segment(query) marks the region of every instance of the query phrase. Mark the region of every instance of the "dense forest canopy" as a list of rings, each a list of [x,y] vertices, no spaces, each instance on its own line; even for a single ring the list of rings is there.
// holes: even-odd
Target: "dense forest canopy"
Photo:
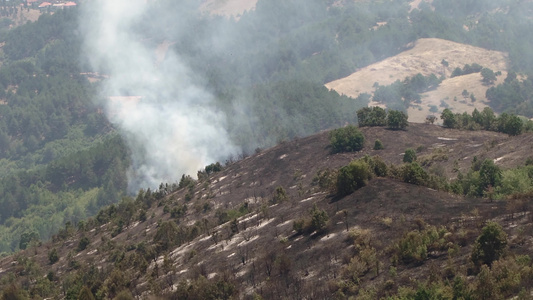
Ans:
[[[146,10],[131,23],[131,33],[142,46],[153,51],[162,44],[168,44],[167,58],[173,53],[187,71],[189,80],[210,97],[209,110],[222,118],[228,141],[238,149],[233,158],[249,154],[259,147],[268,147],[280,141],[303,136],[357,121],[356,111],[368,104],[369,94],[352,99],[325,88],[323,83],[343,77],[360,68],[400,52],[419,38],[436,37],[507,52],[512,73],[503,85],[492,88],[486,93],[496,113],[509,112],[533,116],[530,76],[533,72],[531,19],[532,3],[527,1],[462,1],[458,0],[425,2],[411,11],[409,1],[340,1],[341,5],[332,5],[334,1],[312,0],[259,0],[255,9],[245,13],[238,19],[209,15],[199,12],[196,1],[182,1],[179,6],[173,1],[151,1]],[[12,28],[5,26],[0,29],[0,37],[3,43],[0,72],[0,175],[3,181],[0,188],[1,230],[0,252],[18,249],[20,236],[26,232],[37,232],[45,240],[66,221],[75,222],[96,212],[101,206],[118,201],[128,191],[126,180],[130,179],[130,193],[141,187],[144,181],[133,178],[141,169],[129,169],[147,158],[151,148],[143,148],[145,144],[158,145],[162,140],[136,139],[115,122],[109,122],[106,113],[107,96],[105,86],[113,77],[111,65],[92,63],[85,34],[98,10],[93,3],[80,1],[78,7],[43,12],[38,21]],[[376,97],[392,97],[397,109],[405,110],[405,103],[416,101],[419,93],[438,84],[438,78],[415,78],[387,87],[378,87]],[[180,74],[171,70],[166,87],[173,93]],[[135,96],[138,86],[120,86],[121,96]],[[44,229],[36,219],[54,215],[49,229]],[[168,60],[162,59],[155,70],[169,68]],[[3,13],[2,24],[10,24],[9,13]],[[170,181],[179,179],[182,174],[176,170]],[[426,86],[416,87],[416,80],[425,81]],[[145,101],[156,101],[162,93],[153,98],[145,97]],[[185,111],[193,106],[178,107]],[[152,62],[157,60],[151,51]]]

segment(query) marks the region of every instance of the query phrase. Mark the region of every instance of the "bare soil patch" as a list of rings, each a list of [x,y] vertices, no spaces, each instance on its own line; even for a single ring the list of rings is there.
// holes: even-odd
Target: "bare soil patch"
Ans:
[[[25,9],[21,8],[13,19],[14,25],[17,26],[23,25],[27,23],[28,22],[36,22],[41,14],[41,11],[37,9]]]

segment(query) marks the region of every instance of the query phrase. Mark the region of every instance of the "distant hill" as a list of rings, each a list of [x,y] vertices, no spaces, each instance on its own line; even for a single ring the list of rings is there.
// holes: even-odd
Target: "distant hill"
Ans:
[[[501,52],[488,50],[472,46],[435,38],[427,38],[416,41],[411,48],[397,55],[365,67],[346,77],[327,83],[326,87],[351,97],[355,98],[362,93],[372,93],[374,89],[374,84],[387,85],[397,80],[403,80],[407,77],[411,77],[419,73],[426,76],[432,74],[446,77],[437,89],[423,94],[421,103],[408,109],[409,120],[413,122],[424,122],[426,116],[432,114],[429,110],[432,106],[438,107],[439,113],[445,108],[440,106],[442,100],[455,112],[466,112],[470,113],[476,108],[481,111],[488,103],[485,97],[485,92],[490,86],[483,85],[481,75],[477,73],[450,78],[454,68],[462,68],[467,64],[477,63],[482,66],[502,73],[495,84],[502,83],[507,73],[507,55]],[[474,103],[470,101],[453,101],[454,97],[463,100],[462,91],[464,90],[473,93],[478,100]],[[442,64],[443,59],[448,63],[448,67]],[[370,103],[374,105],[379,103]]]

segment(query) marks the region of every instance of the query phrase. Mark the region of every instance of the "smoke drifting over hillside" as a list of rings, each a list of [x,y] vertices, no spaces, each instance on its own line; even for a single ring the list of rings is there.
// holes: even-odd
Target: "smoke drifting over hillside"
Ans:
[[[99,0],[87,3],[80,20],[82,33],[85,37],[85,54],[94,69],[110,77],[102,83],[101,97],[106,100],[106,113],[109,119],[121,132],[132,150],[132,167],[129,178],[129,189],[134,191],[141,187],[153,187],[162,182],[173,182],[180,178],[182,174],[194,174],[207,164],[223,159],[237,152],[237,148],[232,145],[225,130],[225,116],[214,108],[212,95],[202,88],[202,83],[179,57],[170,50],[163,60],[158,62],[154,43],[160,43],[164,36],[157,41],[148,41],[139,34],[144,25],[142,21],[151,5],[144,0],[117,0],[109,1]],[[165,28],[159,26],[155,20],[168,18],[168,15],[161,18],[150,18],[150,30],[165,32]],[[181,16],[171,16],[179,21]]]

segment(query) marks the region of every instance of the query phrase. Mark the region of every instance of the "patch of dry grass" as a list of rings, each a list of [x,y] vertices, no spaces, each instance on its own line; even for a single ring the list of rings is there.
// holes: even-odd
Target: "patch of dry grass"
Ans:
[[[355,98],[361,93],[371,93],[375,90],[373,86],[376,82],[382,85],[388,85],[397,80],[402,80],[420,73],[425,76],[432,74],[446,78],[436,90],[422,94],[422,102],[408,109],[409,121],[413,122],[422,123],[429,114],[439,115],[446,106],[455,112],[472,112],[475,107],[479,110],[488,105],[484,94],[489,87],[482,84],[482,76],[478,73],[449,78],[456,67],[462,68],[466,64],[477,63],[496,72],[501,71],[502,73],[495,84],[502,82],[507,73],[507,54],[501,52],[488,50],[472,46],[435,38],[419,39],[412,48],[397,55],[363,68],[344,78],[336,80],[326,84],[327,87],[345,95]],[[465,89],[470,93],[474,94],[476,102],[463,98],[462,93]],[[429,112],[432,106],[437,106],[437,113]],[[446,68],[441,61],[446,60],[449,64]],[[453,101],[456,96],[458,101]]]

